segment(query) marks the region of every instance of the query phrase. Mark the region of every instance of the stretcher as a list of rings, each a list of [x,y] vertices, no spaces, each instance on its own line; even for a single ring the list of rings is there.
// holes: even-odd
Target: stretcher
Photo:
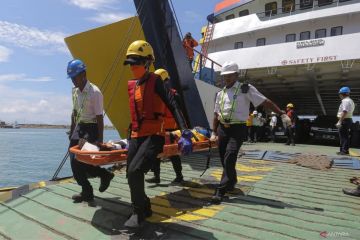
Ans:
[[[127,150],[122,150],[100,151],[81,151],[80,147],[77,145],[70,148],[70,152],[74,154],[77,160],[90,165],[98,166],[118,163],[125,162],[127,158]],[[159,158],[166,158],[172,156],[181,154],[178,149],[178,144],[168,144],[164,145],[163,152],[158,155]],[[193,142],[193,152],[203,151],[217,146],[216,142],[212,142],[208,140],[205,141]]]

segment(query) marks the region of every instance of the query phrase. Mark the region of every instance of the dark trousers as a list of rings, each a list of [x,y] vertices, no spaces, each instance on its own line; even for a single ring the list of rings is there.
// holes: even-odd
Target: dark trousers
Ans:
[[[173,168],[177,178],[181,178],[183,177],[182,172],[182,165],[180,156],[176,155],[172,156],[170,156],[169,159],[171,160]],[[160,166],[161,162],[160,159],[157,158],[152,167],[152,171],[154,172],[154,176],[157,178],[160,178]],[[171,133],[170,136],[170,143],[175,143],[175,138]],[[172,131],[170,130],[166,129],[168,130],[166,131]]]
[[[135,138],[131,139],[129,145],[127,163],[127,175],[129,187],[130,188],[131,200],[134,208],[134,212],[142,216],[146,207],[147,201],[147,197],[145,193],[144,178],[144,174],[148,172],[153,165],[156,160],[158,154],[162,152],[164,143],[165,143],[164,137],[155,135],[151,135],[151,136]]]
[[[251,126],[250,129],[250,139],[251,141],[255,141],[255,143],[258,139],[257,140],[258,136],[258,130],[259,126]]]
[[[276,127],[271,127],[271,133],[270,131],[271,137],[271,141],[275,142],[275,137]]]
[[[183,177],[182,172],[182,165],[180,156],[176,155],[172,156],[170,156],[169,159],[170,159],[175,173],[176,173],[176,177],[179,178]],[[160,165],[161,163],[160,159],[157,158],[152,167],[152,171],[154,172],[154,176],[157,178],[160,178]]]
[[[352,122],[352,119],[348,118],[346,119],[344,119],[339,130],[340,144],[340,152],[349,153],[350,140],[349,135]]]
[[[287,144],[291,144],[289,143],[294,144],[295,142],[295,128],[290,126],[289,125],[286,129],[287,143]]]
[[[82,195],[87,196],[93,196],[93,190],[91,185],[89,181],[88,182],[88,177],[102,177],[109,173],[106,169],[96,166],[89,165],[81,162],[76,159],[74,154],[70,153],[71,166],[74,178],[78,184],[82,187]],[[98,128],[97,124],[79,124],[78,129],[80,138],[85,138],[88,142],[93,143],[98,139]],[[69,148],[78,144],[78,140],[71,140]]]
[[[219,149],[220,159],[223,167],[223,171],[221,179],[220,184],[218,188],[222,194],[225,194],[228,189],[233,187],[237,182],[236,164],[238,153],[242,144],[246,129],[246,125],[238,124],[231,125],[226,129],[223,124],[220,124],[218,131],[218,135]]]

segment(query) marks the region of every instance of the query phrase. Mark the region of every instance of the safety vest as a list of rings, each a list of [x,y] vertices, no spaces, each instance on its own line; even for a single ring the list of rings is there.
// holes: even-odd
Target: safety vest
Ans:
[[[166,107],[165,111],[164,122],[164,129],[169,130],[179,129],[178,128],[178,127],[175,119],[170,110]],[[174,97],[176,94],[176,90],[174,89],[170,89],[170,90]]]
[[[236,110],[237,106],[237,102],[236,100],[239,93],[239,91],[241,88],[241,83],[238,83],[238,85],[236,89],[232,100],[231,103],[230,116],[225,119],[224,114],[223,116],[225,102],[224,97],[226,93],[227,88],[225,86],[223,89],[219,94],[221,94],[220,103],[220,110],[219,119],[221,123],[226,124],[243,124],[247,122],[245,121],[240,121],[232,118],[233,112]]]
[[[158,95],[155,91],[155,84],[158,76],[152,73],[151,72],[149,78],[143,83],[139,85],[139,80],[132,80],[128,82],[128,87],[129,103],[131,119],[131,137],[134,138],[153,135],[164,135],[163,118],[165,114],[165,104]]]

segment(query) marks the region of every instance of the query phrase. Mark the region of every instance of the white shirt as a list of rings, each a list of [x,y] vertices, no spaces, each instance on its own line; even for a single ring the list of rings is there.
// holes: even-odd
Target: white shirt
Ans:
[[[259,92],[255,87],[249,84],[249,89],[246,94],[242,93],[239,85],[239,90],[235,102],[235,108],[233,114],[232,112],[231,120],[236,121],[241,121],[245,122],[249,115],[250,102],[256,107],[263,103],[267,98]],[[226,87],[222,90],[217,93],[215,103],[214,112],[222,116],[226,119],[230,117],[230,114],[234,95],[238,86],[238,85],[242,83],[236,82],[231,88],[227,89]],[[221,117],[220,120],[221,122]]]
[[[271,127],[275,127],[277,124],[277,117],[276,116],[272,116],[270,121],[270,125]]]
[[[345,118],[352,118],[355,107],[355,105],[353,101],[350,97],[346,97],[344,98],[343,98],[339,107],[338,114],[337,112],[337,117],[340,118],[343,111],[345,111],[347,112],[345,116]]]
[[[87,81],[87,82],[82,92],[79,88],[73,88],[73,105],[74,111],[75,109],[79,115],[80,112],[80,116],[79,122],[90,123],[96,123],[96,115],[103,115],[103,96],[101,92],[97,86]]]

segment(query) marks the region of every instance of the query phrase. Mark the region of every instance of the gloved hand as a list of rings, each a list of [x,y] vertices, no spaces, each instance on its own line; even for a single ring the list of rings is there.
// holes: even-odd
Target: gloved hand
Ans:
[[[193,147],[191,139],[193,136],[192,132],[190,130],[186,129],[187,130],[183,130],[179,141],[178,142],[178,148],[181,152],[183,155],[187,155],[191,153],[193,149]]]
[[[216,141],[217,140],[217,136],[216,136],[215,132],[212,132],[210,139],[210,141]]]
[[[284,126],[287,127],[292,125],[291,120],[286,114],[282,114],[281,117],[282,121]]]
[[[341,126],[341,121],[338,121],[335,126],[337,126],[335,127],[339,129]]]

